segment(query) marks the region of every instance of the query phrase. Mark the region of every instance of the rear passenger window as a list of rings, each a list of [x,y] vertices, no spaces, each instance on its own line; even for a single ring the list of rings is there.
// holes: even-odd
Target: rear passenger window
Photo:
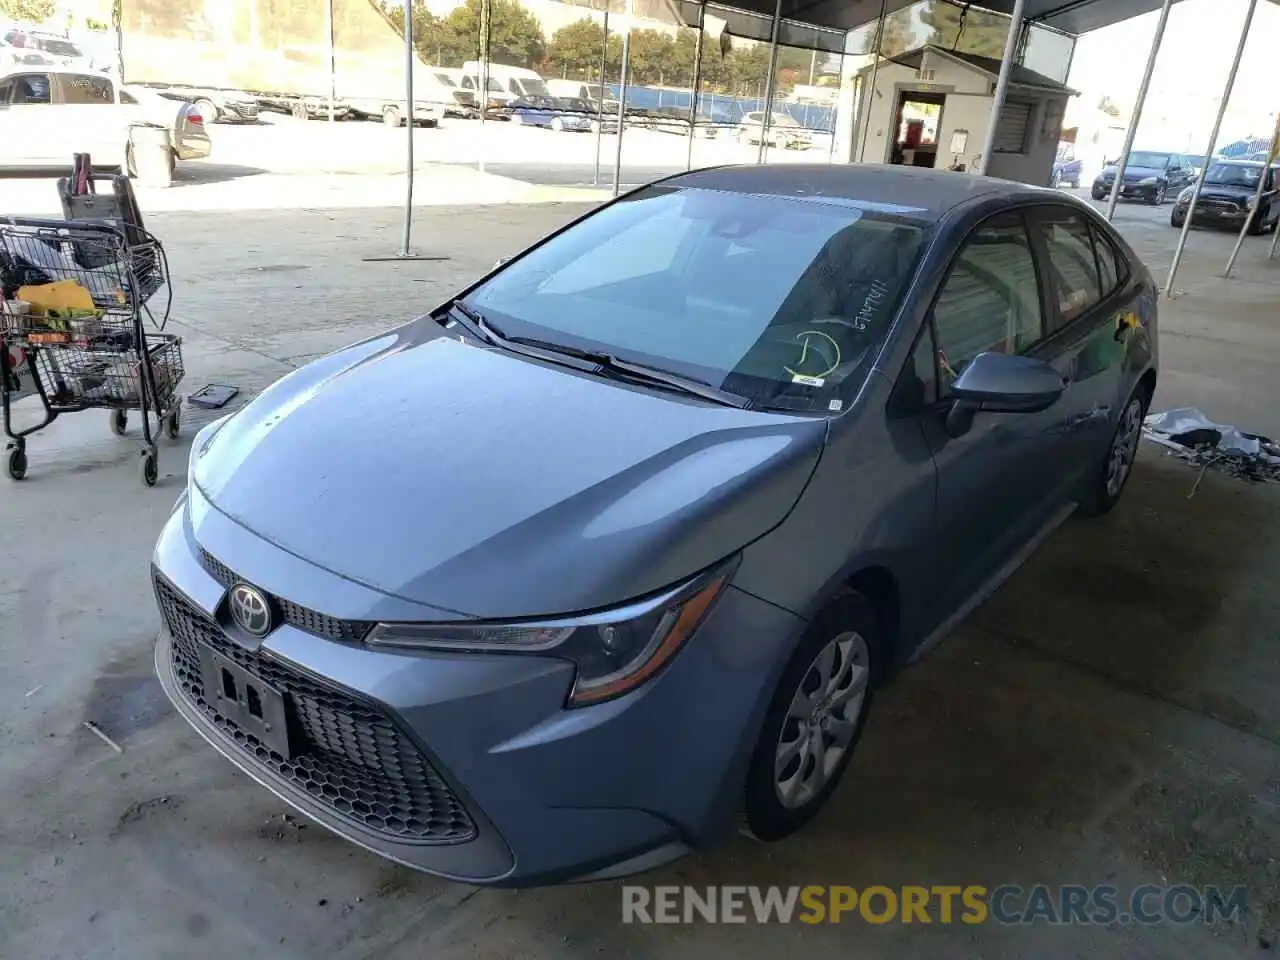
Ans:
[[[1043,212],[1041,221],[1045,234],[1054,281],[1059,316],[1057,326],[1064,326],[1073,322],[1100,302],[1103,295],[1090,227],[1082,216],[1067,210],[1048,210]]]
[[[978,354],[985,352],[1022,353],[1043,337],[1044,325],[1036,267],[1022,215],[1003,215],[983,224],[968,238],[935,303],[933,313],[937,342],[937,360],[943,387],[951,383]]]

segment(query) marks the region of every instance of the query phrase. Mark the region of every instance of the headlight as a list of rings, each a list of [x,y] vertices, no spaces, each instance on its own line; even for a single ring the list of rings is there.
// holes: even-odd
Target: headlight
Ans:
[[[1194,187],[1187,187],[1178,194],[1177,201],[1180,204],[1189,204],[1194,193]]]
[[[569,705],[589,705],[618,697],[636,688],[662,669],[692,636],[728,584],[736,565],[736,558],[659,597],[595,615],[533,623],[378,624],[365,642],[379,648],[438,649],[543,653],[572,661],[577,669]]]
[[[1151,176],[1140,181],[1140,185],[1145,186],[1153,186],[1158,184],[1160,179],[1158,176]]]
[[[1248,211],[1252,211],[1255,209],[1257,202],[1257,198],[1254,196],[1250,196],[1246,202],[1246,208]]]

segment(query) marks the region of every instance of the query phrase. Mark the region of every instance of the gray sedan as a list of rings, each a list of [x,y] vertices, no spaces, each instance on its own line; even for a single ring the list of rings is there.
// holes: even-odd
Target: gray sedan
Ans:
[[[1093,209],[1060,193],[963,175],[907,168],[786,165],[699,170],[650,185],[602,207],[516,256],[427,316],[301,368],[195,438],[186,489],[156,544],[153,582],[165,626],[155,651],[158,674],[178,710],[209,742],[262,785],[355,844],[421,870],[480,884],[524,885],[606,878],[642,870],[722,840],[741,822],[760,840],[778,841],[804,826],[832,796],[852,757],[876,689],[947,633],[1072,513],[1104,514],[1122,497],[1157,378],[1156,287],[1134,252]]]

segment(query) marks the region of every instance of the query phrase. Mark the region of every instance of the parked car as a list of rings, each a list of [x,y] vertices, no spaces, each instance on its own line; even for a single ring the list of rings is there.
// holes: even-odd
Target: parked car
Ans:
[[[20,69],[0,72],[0,167],[35,172],[69,169],[74,152],[89,152],[96,168],[135,170],[130,130],[139,125],[163,127],[169,131],[172,146],[171,167],[179,161],[210,157],[212,146],[201,115],[192,105],[163,98],[148,89],[123,86],[117,103],[113,78],[61,68]]]
[[[460,87],[461,71],[439,68],[428,72],[440,91],[444,116],[466,119],[473,119],[479,116],[478,102],[474,90],[465,90]]]
[[[1133,151],[1129,156],[1120,193],[1121,199],[1139,199],[1156,206],[1162,205],[1171,191],[1174,195],[1195,179],[1194,169],[1182,155],[1176,153],[1145,151]],[[1115,162],[1109,162],[1095,179],[1091,192],[1094,200],[1100,200],[1110,196],[1118,168]]]
[[[68,66],[97,71],[98,67],[78,46],[67,39],[56,35],[37,31],[10,29],[4,35],[0,55],[0,68],[11,66]]]
[[[1054,164],[1052,169],[1050,186],[1057,188],[1065,186],[1078,189],[1081,182],[1083,164],[1081,160],[1072,158],[1059,158]]]
[[[764,111],[755,111],[744,115],[738,126],[738,138],[740,142],[759,144],[764,135],[770,146],[788,149],[809,149],[812,145],[812,135],[785,111],[774,111],[770,120],[767,136],[763,130]]]
[[[622,196],[534,244],[420,319],[297,369],[194,438],[186,485],[155,546],[152,578],[164,624],[155,653],[161,684],[181,715],[232,762],[301,811],[367,850],[466,883],[516,885],[608,878],[652,867],[729,836],[739,821],[760,840],[779,840],[804,826],[832,795],[852,756],[876,689],[944,636],[1073,512],[1106,513],[1123,495],[1157,377],[1157,287],[1136,254],[1098,213],[1073,197],[1021,184],[897,166],[784,165],[711,168],[671,177]],[[333,426],[358,421],[334,458]]]
[[[536,96],[514,98],[507,106],[506,111],[509,120],[514,124],[546,127],[558,131],[586,132],[595,128],[597,118],[595,107],[587,101],[577,98],[563,98]]]
[[[390,98],[353,98],[344,99],[349,116],[355,119],[380,119],[386,126],[397,127],[404,127],[407,113],[407,100]],[[415,95],[414,108],[414,124],[429,127],[436,127],[445,115],[446,106],[438,101],[418,100]]]
[[[1262,163],[1239,160],[1217,160],[1209,167],[1196,207],[1193,225],[1227,228],[1238,231],[1248,217],[1250,234],[1257,234],[1276,229],[1280,219],[1280,195],[1277,191],[1280,168],[1274,166],[1267,168]],[[1192,185],[1182,191],[1177,198],[1171,216],[1171,226],[1180,228],[1184,225],[1194,189]],[[1265,171],[1266,177],[1262,194],[1255,201],[1259,180]]]
[[[165,88],[151,88],[159,97],[191,104],[201,116],[206,124],[217,123],[258,123],[260,116],[260,108],[256,98],[250,93],[197,88]]]

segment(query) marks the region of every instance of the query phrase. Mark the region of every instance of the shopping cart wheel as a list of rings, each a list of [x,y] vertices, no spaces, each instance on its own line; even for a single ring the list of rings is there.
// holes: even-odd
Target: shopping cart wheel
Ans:
[[[143,450],[141,461],[141,479],[145,486],[150,487],[154,487],[158,480],[158,455],[154,449]]]
[[[181,433],[181,424],[180,407],[176,406],[173,410],[166,418],[164,424],[164,428],[166,435],[169,439],[177,439]]]
[[[7,463],[7,472],[10,478],[16,481],[25,479],[27,468],[27,459],[24,446],[16,445],[10,448]]]
[[[112,433],[118,436],[122,436],[126,433],[128,422],[128,415],[126,410],[121,409],[110,411],[109,419]]]

